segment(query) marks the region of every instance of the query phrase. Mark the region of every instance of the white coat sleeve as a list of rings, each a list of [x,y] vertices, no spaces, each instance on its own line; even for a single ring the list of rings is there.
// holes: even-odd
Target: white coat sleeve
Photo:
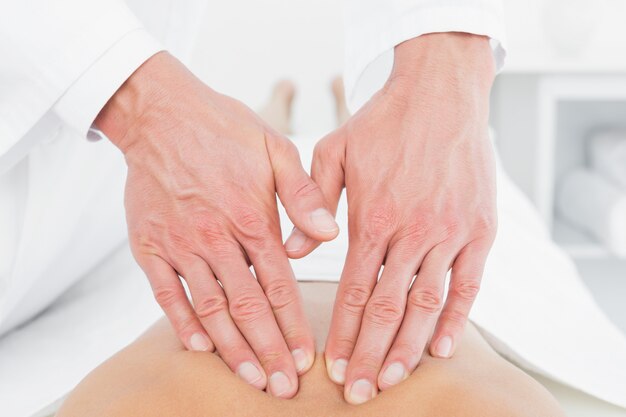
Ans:
[[[0,157],[19,146],[20,142],[39,121],[53,113],[56,118],[85,136],[97,114],[124,81],[146,60],[161,49],[159,43],[151,37],[122,0],[0,0],[1,7],[0,20]]]
[[[354,112],[372,96],[383,85],[391,71],[393,60],[393,48],[400,43],[424,34],[440,32],[465,32],[489,37],[496,65],[498,71],[502,68],[505,54],[505,38],[503,10],[501,0],[344,0],[345,50],[344,80],[349,109]]]

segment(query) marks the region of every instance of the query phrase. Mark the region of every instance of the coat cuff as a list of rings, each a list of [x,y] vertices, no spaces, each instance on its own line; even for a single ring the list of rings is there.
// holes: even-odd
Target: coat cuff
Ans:
[[[99,130],[92,128],[92,124],[100,111],[119,88],[134,72],[141,65],[152,56],[163,49],[159,43],[144,29],[138,28],[127,33],[113,45],[90,66],[71,86],[55,104],[53,110],[62,121],[80,135],[91,140],[98,140],[102,135]]]
[[[470,1],[460,5],[434,5],[426,7],[416,7],[396,11],[390,14],[378,13],[374,10],[362,10],[356,13],[351,9],[349,0],[346,12],[346,57],[344,77],[348,107],[354,113],[377,91],[382,87],[390,74],[393,64],[393,52],[395,46],[407,40],[429,33],[452,32],[465,32],[489,37],[497,72],[503,68],[505,56],[505,40],[504,19],[501,4],[497,1],[474,2]]]

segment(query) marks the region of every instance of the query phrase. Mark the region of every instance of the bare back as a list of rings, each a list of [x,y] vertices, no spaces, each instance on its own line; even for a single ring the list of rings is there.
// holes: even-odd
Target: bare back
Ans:
[[[344,402],[342,388],[328,379],[322,354],[318,354],[312,369],[300,379],[299,393],[291,400],[277,399],[248,385],[232,373],[216,353],[186,351],[180,343],[167,321],[163,318],[131,345],[108,360],[86,377],[73,392],[58,413],[57,417],[84,416],[166,416],[170,417],[245,416],[451,416],[459,417],[468,416],[564,416],[556,402],[540,384],[495,353],[472,325],[468,325],[462,342],[453,359],[436,359],[425,353],[416,371],[406,380],[363,405],[353,406]],[[336,287],[335,283],[300,283],[308,317],[314,329],[319,352],[328,329]]]

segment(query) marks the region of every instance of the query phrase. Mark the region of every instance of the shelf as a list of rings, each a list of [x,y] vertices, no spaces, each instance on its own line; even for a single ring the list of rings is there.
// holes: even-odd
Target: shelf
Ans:
[[[504,75],[512,74],[517,75],[619,75],[623,75],[626,71],[626,62],[617,61],[615,62],[596,62],[592,60],[580,62],[581,61],[571,61],[563,59],[560,60],[556,59],[537,60],[529,62],[523,61],[518,61],[512,62],[507,57],[507,62],[501,72]]]
[[[557,218],[555,218],[553,225],[553,237],[556,243],[566,251],[571,256],[576,259],[598,259],[613,258],[614,256],[590,235],[567,222]]]

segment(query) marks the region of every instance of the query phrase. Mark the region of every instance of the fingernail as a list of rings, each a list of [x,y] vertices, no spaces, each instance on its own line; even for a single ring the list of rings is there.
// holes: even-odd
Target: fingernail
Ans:
[[[449,357],[451,351],[452,345],[452,341],[451,337],[447,336],[444,336],[444,337],[440,339],[438,344],[436,348],[436,354],[438,357],[445,358]]]
[[[203,335],[200,333],[194,333],[191,337],[189,342],[192,350],[195,351],[204,351],[208,350],[209,346],[209,342],[207,338]]]
[[[263,379],[263,376],[257,367],[251,362],[247,361],[240,364],[238,368],[236,374],[248,383],[252,385],[256,384]]]
[[[382,381],[386,384],[392,386],[397,384],[404,380],[406,373],[404,366],[400,362],[395,362],[388,366],[384,372],[382,376]]]
[[[311,220],[313,224],[318,232],[325,233],[334,232],[338,230],[338,226],[333,217],[326,209],[320,208],[315,210],[311,214]]]
[[[270,377],[269,382],[269,386],[271,394],[277,397],[279,397],[291,389],[291,384],[287,376],[283,372],[279,371],[274,373]]]
[[[294,349],[291,353],[293,357],[297,371],[300,372],[305,370],[309,368],[310,364],[310,358],[303,349],[297,348],[299,349]]]
[[[334,361],[331,365],[331,369],[330,376],[333,381],[338,384],[345,384],[345,378],[346,370],[348,362],[344,359],[339,359]]]
[[[288,252],[292,252],[299,251],[304,245],[307,239],[307,236],[297,228],[294,228],[290,235],[285,243],[285,250]]]
[[[356,404],[361,404],[373,398],[374,394],[373,390],[373,386],[368,380],[364,379],[360,379],[354,382],[350,390],[349,398],[351,403]]]

